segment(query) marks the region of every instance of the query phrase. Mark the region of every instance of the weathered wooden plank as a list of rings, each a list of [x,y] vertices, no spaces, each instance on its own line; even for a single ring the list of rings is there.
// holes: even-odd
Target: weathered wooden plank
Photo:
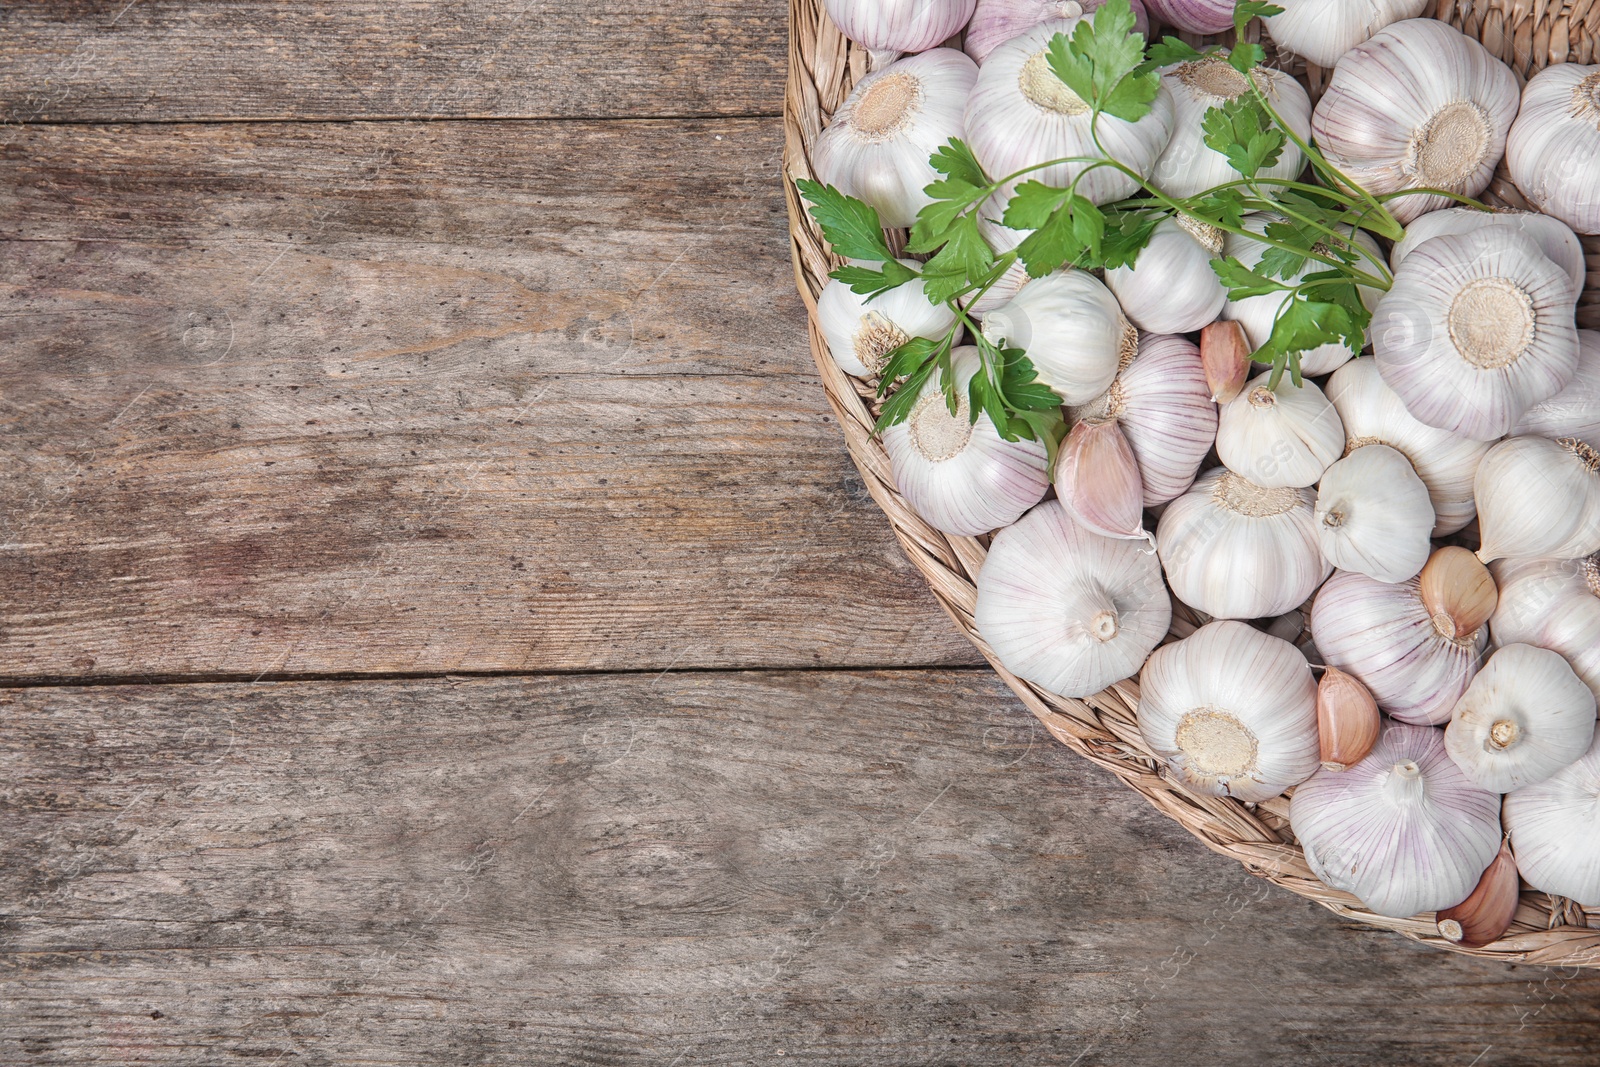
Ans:
[[[785,59],[786,10],[771,0],[706,0],[692,4],[603,0],[575,4],[543,0],[231,0],[56,0],[0,6],[0,126],[19,122],[428,117],[632,117],[776,114],[780,105]]]
[[[14,133],[0,167],[0,677],[31,678],[763,666],[977,663],[904,560],[850,465],[811,367],[787,256],[774,121],[731,120],[701,123],[518,123],[33,127]]]
[[[1600,979],[1456,958],[1338,920],[1207,852],[1127,790],[1055,744],[987,672],[671,674],[667,675],[27,690],[5,692],[0,741],[5,926],[0,1058],[8,1062],[274,1063],[1012,1063],[1587,1064],[1600,1034]]]

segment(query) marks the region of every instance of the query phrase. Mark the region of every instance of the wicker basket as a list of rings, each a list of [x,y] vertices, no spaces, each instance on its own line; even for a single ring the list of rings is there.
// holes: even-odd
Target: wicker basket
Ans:
[[[846,40],[826,17],[821,0],[791,0],[790,65],[784,114],[786,191],[798,288],[810,311],[810,343],[826,394],[837,415],[854,462],[912,562],[919,568],[943,607],[1057,740],[1115,774],[1213,850],[1238,860],[1252,873],[1313,900],[1342,916],[1399,932],[1415,940],[1446,949],[1511,962],[1600,968],[1600,911],[1524,888],[1513,926],[1504,938],[1484,948],[1462,948],[1439,937],[1430,916],[1396,919],[1372,914],[1354,896],[1328,888],[1311,873],[1289,827],[1285,796],[1259,805],[1194,794],[1165,776],[1163,766],[1145,747],[1136,724],[1137,680],[1125,681],[1083,701],[1058,697],[1017,678],[999,664],[974,627],[975,578],[985,557],[987,538],[948,537],[925,524],[895,490],[886,453],[874,435],[871,391],[836,366],[815,321],[815,301],[831,270],[838,266],[798,197],[794,179],[811,176],[808,153],[819,132],[866,68],[866,53]],[[1600,62],[1600,0],[1572,0],[1530,5],[1502,0],[1439,0],[1437,14],[1480,39],[1523,77],[1553,61]],[[1580,325],[1600,329],[1600,238],[1585,239],[1591,274],[1579,315]],[[1509,180],[1493,185],[1490,197],[1525,207]],[[1326,83],[1327,71],[1295,69],[1316,95]],[[1193,629],[1193,620],[1177,613],[1173,632],[1180,637]]]

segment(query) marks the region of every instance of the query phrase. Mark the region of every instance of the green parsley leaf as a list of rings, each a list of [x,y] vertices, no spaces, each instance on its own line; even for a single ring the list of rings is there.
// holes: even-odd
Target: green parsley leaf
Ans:
[[[1242,36],[1246,27],[1251,20],[1257,17],[1269,17],[1284,13],[1284,8],[1264,0],[1243,0],[1235,6],[1234,23],[1236,35]]]
[[[881,271],[855,264],[851,264],[830,273],[830,277],[844,282],[857,294],[871,296],[916,279],[918,272],[908,268],[893,259],[883,261]]]
[[[922,389],[937,367],[936,361],[930,359],[907,377],[905,381],[883,406],[874,428],[875,433],[881,433],[888,427],[907,420],[919,400]]]
[[[1202,58],[1206,54],[1178,38],[1165,35],[1159,42],[1153,44],[1148,48],[1146,61],[1139,70],[1158,68]]]
[[[1072,194],[1063,205],[1021,242],[1016,250],[1026,267],[1028,275],[1033,278],[1043,277],[1065,264],[1081,264],[1086,255],[1097,255],[1099,237],[1104,231],[1104,217],[1100,210],[1082,196]],[[1094,240],[1092,252],[1089,237]]]
[[[1044,225],[1048,220],[1062,205],[1068,197],[1067,190],[1046,185],[1040,181],[1028,180],[1019,186],[1006,206],[1002,219],[1004,226],[1019,230],[1034,230]]]
[[[1107,0],[1090,18],[1079,21],[1070,40],[1060,33],[1051,38],[1046,60],[1057,77],[1092,108],[1134,123],[1148,114],[1159,89],[1159,75],[1152,70],[1138,72],[1144,60],[1144,37],[1134,32],[1135,19],[1127,0]]]
[[[934,169],[954,180],[970,186],[978,187],[988,185],[988,180],[975,156],[967,145],[959,139],[953,138],[931,156],[929,162]]]
[[[1212,259],[1211,266],[1219,279],[1229,290],[1229,298],[1234,301],[1275,292],[1289,291],[1295,288],[1250,269],[1234,256]]]
[[[948,347],[954,335],[948,335],[941,339],[914,337],[887,353],[880,375],[877,391],[879,396],[885,395],[898,379],[911,376],[932,360],[941,347]]]
[[[1244,0],[1235,6],[1234,23],[1236,43],[1229,52],[1229,63],[1238,71],[1247,75],[1265,60],[1265,51],[1257,44],[1244,40],[1245,30],[1250,21],[1258,16],[1263,17],[1281,14],[1285,9],[1262,0]]]
[[[1273,364],[1269,386],[1274,388],[1287,368],[1296,384],[1300,383],[1298,355],[1340,338],[1358,354],[1364,342],[1364,331],[1354,320],[1348,308],[1340,303],[1309,299],[1298,292],[1280,308],[1268,341],[1252,355],[1255,361]]]
[[[1101,254],[1101,265],[1108,269],[1134,265],[1139,254],[1148,243],[1154,230],[1164,216],[1161,212],[1144,210],[1140,211],[1121,211],[1114,208],[1105,211],[1106,225]]]
[[[1229,64],[1240,73],[1248,75],[1264,62],[1266,55],[1265,50],[1259,45],[1248,41],[1240,40],[1230,49],[1228,57]]]
[[[1226,157],[1233,168],[1246,178],[1254,178],[1260,170],[1276,163],[1286,143],[1284,135],[1253,95],[1242,95],[1224,104],[1208,109],[1202,120],[1205,143]]]
[[[1221,222],[1235,229],[1242,227],[1243,217],[1248,210],[1243,194],[1238,188],[1220,189],[1212,190],[1191,202],[1188,214],[1200,221],[1214,225]]]
[[[877,211],[862,201],[845,195],[836,188],[807,179],[799,179],[796,184],[803,197],[812,204],[810,213],[821,228],[834,253],[846,259],[889,261],[895,258],[887,246]]]

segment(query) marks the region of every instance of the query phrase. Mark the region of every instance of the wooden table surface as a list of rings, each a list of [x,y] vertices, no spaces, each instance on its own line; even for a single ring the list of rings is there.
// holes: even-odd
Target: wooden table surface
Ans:
[[[0,7],[0,798],[0,1064],[1050,1063],[1595,1064],[1600,1043],[1600,977],[1459,959],[1339,920],[1213,856],[1124,788],[1051,742],[945,619],[897,550],[850,464],[811,367],[788,257],[778,165],[786,8],[777,0],[562,4],[546,0],[39,0]]]

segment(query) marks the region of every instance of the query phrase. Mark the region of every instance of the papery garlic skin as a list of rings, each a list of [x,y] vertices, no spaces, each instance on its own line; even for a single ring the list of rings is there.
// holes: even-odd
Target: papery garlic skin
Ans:
[[[1217,407],[1210,399],[1197,347],[1183,337],[1146,333],[1140,337],[1137,356],[1117,376],[1108,390],[1088,405],[1071,409],[1072,418],[1109,418],[1117,420],[1137,460],[1142,486],[1142,502],[1147,508],[1168,502],[1189,489],[1216,437]]]
[[[1111,157],[1140,175],[1148,175],[1171,137],[1174,122],[1173,101],[1164,87],[1157,93],[1150,112],[1134,124],[1102,112],[1095,126],[1102,152],[1091,133],[1091,109],[1050,70],[1047,57],[1049,43],[1057,32],[1070,36],[1078,20],[1058,20],[1044,24],[994,49],[984,62],[966,107],[964,122],[967,143],[986,172],[997,179],[1031,166],[1067,157]],[[1138,183],[1110,167],[1098,167],[1077,183],[1077,192],[1098,205],[1132,195]],[[1088,163],[1059,163],[1030,173],[1025,179],[1065,188],[1088,169]],[[1004,200],[1010,200],[1012,185],[1002,190]]]
[[[1203,474],[1189,491],[1168,504],[1157,527],[1158,552],[1172,591],[1184,603],[1216,618],[1251,619],[1281,615],[1305,602],[1332,570],[1318,550],[1312,507],[1314,495],[1309,489],[1263,488],[1230,471],[1218,467]]]
[[[1431,238],[1413,249],[1396,272],[1391,290],[1378,303],[1371,328],[1375,359],[1384,380],[1419,422],[1481,441],[1491,441],[1509,432],[1531,406],[1559,392],[1575,375],[1579,353],[1569,276],[1524,235],[1504,227],[1490,227],[1470,233]]]
[[[939,48],[900,60],[861,79],[814,143],[811,158],[817,179],[873,206],[886,227],[910,227],[923,207],[932,202],[923,188],[942,177],[929,163],[930,155],[952,138],[962,138],[965,104],[979,73],[975,64],[959,50]]]
[[[1467,233],[1490,227],[1507,227],[1532,240],[1546,257],[1566,271],[1572,280],[1574,300],[1580,295],[1586,282],[1587,268],[1582,244],[1572,229],[1558,219],[1537,212],[1506,210],[1487,212],[1465,206],[1430,211],[1406,225],[1404,237],[1395,244],[1390,254],[1391,270],[1398,270],[1413,248],[1434,237]]]
[[[982,364],[976,347],[954,348],[951,358],[960,403],[956,414],[951,416],[937,374],[929,378],[908,420],[885,429],[882,438],[897,489],[929,525],[950,535],[973,536],[1011,524],[1044,496],[1049,487],[1045,445],[1036,441],[1002,439],[985,412],[971,422],[967,386]]]
[[[1400,582],[1418,576],[1432,552],[1430,533],[1435,519],[1427,488],[1402,453],[1384,444],[1363,446],[1330,466],[1321,478],[1314,510],[1321,554],[1337,568],[1361,573],[1382,582]]]
[[[1333,667],[1326,667],[1317,691],[1317,709],[1319,732],[1319,754],[1322,767],[1332,771],[1342,771],[1357,763],[1369,753],[1381,731],[1381,716],[1375,700],[1369,690],[1352,676]]]
[[[1542,781],[1585,754],[1595,734],[1596,698],[1558,653],[1519,642],[1501,647],[1491,655],[1456,705],[1446,732],[1446,748],[1455,764],[1479,787],[1503,793]]]
[[[1274,111],[1302,142],[1310,142],[1311,101],[1305,89],[1289,74],[1259,66],[1247,77],[1221,56],[1212,55],[1163,68],[1162,81],[1174,102],[1175,120],[1172,138],[1157,162],[1151,177],[1154,184],[1169,196],[1190,197],[1242,177],[1225,156],[1205,143],[1204,119],[1207,112],[1251,93],[1252,79]],[[1295,179],[1304,167],[1304,156],[1293,140],[1287,138],[1277,162],[1258,171],[1258,178]]]
[[[1067,269],[1030,282],[1008,302],[984,314],[980,321],[984,338],[997,345],[1007,344],[1025,350],[1039,378],[1070,405],[1086,404],[1107,390],[1121,366],[1132,360],[1137,349],[1138,331],[1128,322],[1111,291],[1089,273]]]
[[[1202,365],[1212,400],[1218,404],[1230,402],[1242,391],[1252,368],[1251,348],[1242,326],[1237,321],[1220,319],[1202,329],[1199,347]]]
[[[1507,134],[1519,108],[1517,81],[1509,68],[1480,44],[1444,22],[1426,17],[1395,22],[1343,55],[1311,119],[1316,144],[1331,164],[1372,194],[1386,194],[1413,187],[1429,187],[1474,197],[1486,188],[1505,149]],[[1385,207],[1403,224],[1453,201],[1435,194],[1413,194],[1386,201]]]
[[[1154,651],[1141,673],[1137,718],[1141,734],[1150,750],[1167,762],[1175,777],[1194,792],[1249,801],[1266,801],[1310,777],[1320,766],[1315,682],[1305,658],[1292,644],[1235,621],[1212,621],[1192,635]]]
[[[974,620],[979,634],[1007,670],[1054,693],[1075,698],[1088,696],[1136,673],[1150,651],[1164,638],[1171,623],[1171,605],[1154,556],[1140,549],[1138,542],[1097,536],[1074,522],[1058,501],[1048,501],[996,535],[978,577]]]
[[[1579,352],[1577,369],[1571,381],[1556,394],[1530,407],[1512,430],[1515,436],[1533,435],[1552,439],[1575,438],[1595,448],[1600,448],[1600,331],[1578,330]]]
[[[1520,881],[1508,842],[1503,841],[1501,849],[1482,876],[1471,894],[1459,904],[1437,911],[1436,925],[1440,935],[1448,941],[1468,947],[1481,947],[1492,943],[1502,937],[1512,924],[1519,901]]]
[[[1281,377],[1276,389],[1269,388],[1270,374],[1263,374],[1250,381],[1238,397],[1220,407],[1216,446],[1219,457],[1229,469],[1264,487],[1305,487],[1314,484],[1345,449],[1345,432],[1339,416],[1320,389],[1309,380],[1297,387],[1287,373]]]
[[[1585,754],[1576,761],[1541,782],[1513,791],[1505,797],[1502,815],[1520,875],[1534,888],[1552,895],[1570,898],[1586,908],[1600,906],[1600,736]]]
[[[1497,561],[1490,568],[1499,586],[1499,599],[1488,625],[1496,644],[1523,643],[1549,649],[1562,655],[1595,696],[1600,699],[1600,555],[1574,560],[1542,559]]]
[[[1487,642],[1487,628],[1462,636],[1446,636],[1421,600],[1419,582],[1384,583],[1352,571],[1335,571],[1319,590],[1312,608],[1310,630],[1324,661],[1358,678],[1372,693],[1382,710],[1393,717],[1413,724],[1436,725],[1448,721],[1456,703],[1470,683]]]
[[[1491,445],[1419,422],[1406,409],[1400,398],[1385,384],[1373,358],[1364,357],[1342,365],[1329,379],[1324,391],[1338,413],[1345,428],[1347,450],[1373,443],[1385,444],[1401,452],[1427,486],[1436,519],[1432,536],[1444,536],[1465,528],[1477,514],[1473,493],[1475,472]]]
[[[1148,244],[1132,265],[1106,269],[1105,284],[1115,294],[1129,320],[1140,329],[1166,335],[1198,331],[1215,320],[1227,299],[1227,293],[1211,266],[1211,260],[1222,254],[1223,232],[1202,223],[1168,217],[1157,224]]]
[[[1160,22],[1194,34],[1216,34],[1232,29],[1234,5],[1230,0],[1147,0],[1146,5],[1149,11]]]
[[[1600,123],[1600,67],[1557,62],[1530,78],[1522,93],[1521,109],[1508,137],[1505,157],[1514,182],[1532,204],[1584,234],[1600,234]]]
[[[1455,905],[1469,896],[1500,848],[1500,796],[1475,786],[1449,758],[1440,729],[1390,722],[1365,760],[1342,772],[1319,771],[1297,789],[1290,805],[1290,823],[1312,870],[1327,885],[1354,894],[1374,913],[1392,917],[1406,917]]]
[[[1104,4],[1104,0],[1018,0],[979,0],[965,33],[964,49],[980,65],[996,47],[1052,20],[1073,20],[1092,13]],[[1135,29],[1142,34],[1148,34],[1149,23],[1147,14],[1141,0],[1128,0],[1135,19]]]
[[[1346,0],[1276,0],[1276,5],[1284,9],[1279,15],[1265,17],[1264,22],[1273,41],[1282,50],[1298,55],[1321,67],[1332,68],[1344,54],[1390,24],[1423,15],[1429,7],[1429,0],[1364,0],[1358,4]]]
[[[845,282],[830,279],[817,298],[816,318],[834,362],[846,373],[865,380],[877,377],[889,352],[914,337],[942,338],[955,322],[956,314],[946,305],[929,303],[922,280],[916,279],[870,298],[854,293]],[[904,259],[900,262],[914,269],[920,265]]]
[[[1600,452],[1571,438],[1554,441],[1538,437],[1512,437],[1491,447],[1474,478],[1481,542],[1478,557],[1486,563],[1500,558],[1577,558],[1600,550]]]
[[[1418,577],[1420,598],[1440,632],[1447,636],[1473,633],[1487,624],[1497,607],[1498,591],[1491,571],[1468,549],[1458,546],[1445,546],[1432,553]]]
[[[878,54],[923,52],[940,44],[960,31],[972,16],[977,0],[824,0],[824,5],[831,20],[847,38]]]

